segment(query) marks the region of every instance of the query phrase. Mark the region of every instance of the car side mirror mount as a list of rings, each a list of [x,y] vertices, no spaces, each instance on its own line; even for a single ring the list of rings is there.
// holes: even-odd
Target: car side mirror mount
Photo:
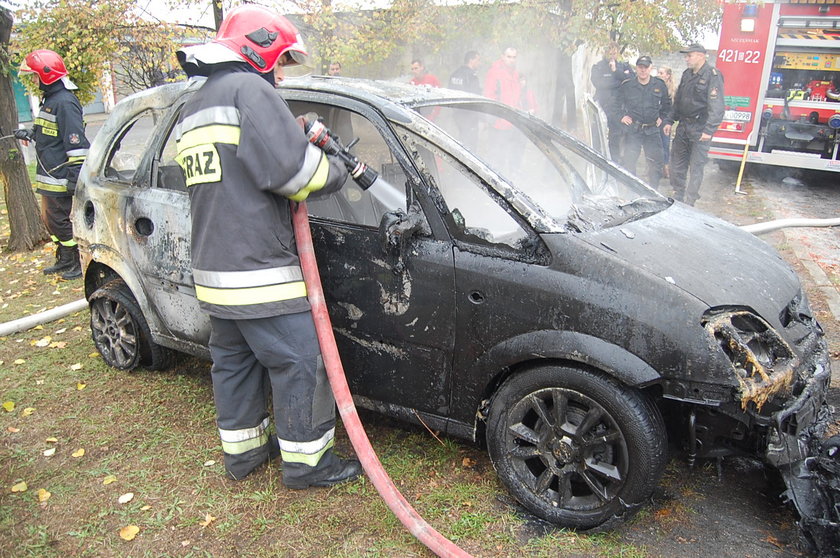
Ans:
[[[431,231],[423,213],[416,201],[410,205],[407,213],[400,208],[387,212],[382,216],[379,227],[380,242],[383,252],[387,254],[395,254],[397,261],[393,271],[398,274],[405,270],[404,256],[408,245],[413,237],[419,234],[429,235]]]

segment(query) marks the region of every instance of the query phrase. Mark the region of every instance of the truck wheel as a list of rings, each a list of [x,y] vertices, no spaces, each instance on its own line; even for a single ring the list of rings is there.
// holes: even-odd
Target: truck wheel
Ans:
[[[579,529],[592,529],[609,521],[630,515],[649,497],[657,485],[667,460],[667,443],[665,427],[659,411],[644,394],[599,374],[585,370],[553,366],[544,366],[512,377],[501,386],[491,401],[487,430],[487,442],[491,459],[502,482],[517,500],[533,514],[561,526]]]
[[[123,370],[133,370],[141,365],[152,370],[166,368],[172,362],[172,351],[153,343],[148,325],[131,291],[122,279],[116,279],[107,283],[95,291],[89,298],[90,314],[90,326],[94,343],[107,365]]]

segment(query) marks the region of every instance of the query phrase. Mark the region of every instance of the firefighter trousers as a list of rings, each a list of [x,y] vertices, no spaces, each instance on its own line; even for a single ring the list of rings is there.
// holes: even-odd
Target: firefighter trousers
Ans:
[[[277,445],[270,439],[268,401],[271,394],[277,439],[283,460],[284,479],[312,476],[320,471],[334,468],[339,459],[332,452],[335,428],[335,404],[321,356],[311,312],[306,312],[256,319],[234,320],[211,317],[210,350],[213,362],[211,373],[217,413],[217,422],[222,443],[226,470],[229,476],[235,479],[243,478],[264,462],[275,456]]]
[[[705,124],[685,121],[678,125],[672,145],[670,159],[670,177],[671,185],[674,191],[674,199],[681,201],[693,206],[700,197],[699,193],[703,178],[705,165],[708,159],[711,140],[699,141]]]
[[[51,236],[53,242],[67,247],[71,247],[76,245],[73,235],[73,230],[70,215],[72,207],[73,197],[69,195],[56,196],[50,195],[42,195],[41,206],[41,214],[42,220]]]

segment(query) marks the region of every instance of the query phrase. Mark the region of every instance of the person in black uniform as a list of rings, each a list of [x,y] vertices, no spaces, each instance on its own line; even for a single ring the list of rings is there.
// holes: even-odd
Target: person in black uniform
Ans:
[[[668,135],[674,121],[678,123],[671,150],[670,177],[674,199],[681,201],[693,206],[700,196],[699,194],[712,137],[722,121],[724,113],[724,84],[722,74],[706,62],[706,50],[702,45],[695,43],[683,50],[688,68],[684,71],[676,93],[672,113],[666,121],[663,131]]]
[[[613,160],[620,161],[623,135],[625,126],[621,124],[620,104],[618,96],[618,90],[622,82],[634,76],[633,70],[628,63],[618,60],[619,50],[618,44],[614,42],[607,46],[602,60],[593,65],[591,72],[591,80],[596,89],[595,99],[604,111],[607,117],[609,154]]]
[[[644,148],[650,186],[657,187],[663,173],[663,162],[664,156],[660,134],[660,127],[671,112],[671,103],[666,84],[660,78],[651,76],[652,59],[647,55],[639,57],[636,63],[636,77],[625,80],[619,90],[622,115],[620,121],[625,127],[622,165],[636,175],[637,162],[642,148]]]
[[[479,52],[471,50],[465,53],[463,64],[451,74],[448,84],[448,88],[460,90],[480,95],[483,93],[477,73],[481,58]],[[474,113],[464,110],[458,110],[455,114],[455,119],[461,134],[460,140],[468,147],[472,148],[477,145],[479,132],[478,118]]]
[[[246,4],[229,11],[213,42],[177,51],[178,59],[188,75],[208,77],[184,105],[175,128],[177,159],[183,170],[190,197],[192,227],[191,250],[193,280],[200,308],[210,316],[211,330],[209,346],[213,364],[211,371],[218,424],[227,476],[237,481],[280,453],[283,461],[283,485],[293,489],[333,485],[361,475],[361,466],[357,459],[340,459],[333,451],[335,431],[335,405],[320,352],[295,243],[290,203],[335,192],[344,184],[348,172],[341,162],[308,142],[302,129],[275,88],[275,67],[297,64],[307,53],[296,29],[286,18],[259,6]],[[270,384],[277,438],[269,435],[269,415],[265,406]]]
[[[82,108],[73,90],[78,89],[69,78],[67,69],[61,56],[51,50],[42,49],[33,51],[26,56],[20,68],[21,73],[31,73],[37,75],[43,98],[40,109],[32,130],[17,130],[14,137],[24,140],[34,140],[36,144],[37,165],[35,191],[42,195],[42,218],[56,246],[56,262],[43,270],[44,274],[60,274],[66,280],[80,278],[82,274],[77,243],[74,238],[72,224],[70,218],[73,196],[81,167],[88,153],[90,145],[86,137]]]

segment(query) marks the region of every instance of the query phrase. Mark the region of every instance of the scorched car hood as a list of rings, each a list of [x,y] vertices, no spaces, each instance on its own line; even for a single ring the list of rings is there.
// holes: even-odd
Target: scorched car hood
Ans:
[[[778,313],[799,292],[800,284],[795,274],[776,252],[763,241],[731,224],[681,204],[674,204],[669,208],[654,215],[607,229],[581,234],[584,241],[605,250],[687,292],[711,307],[730,305],[748,306],[767,319],[778,319]]]

